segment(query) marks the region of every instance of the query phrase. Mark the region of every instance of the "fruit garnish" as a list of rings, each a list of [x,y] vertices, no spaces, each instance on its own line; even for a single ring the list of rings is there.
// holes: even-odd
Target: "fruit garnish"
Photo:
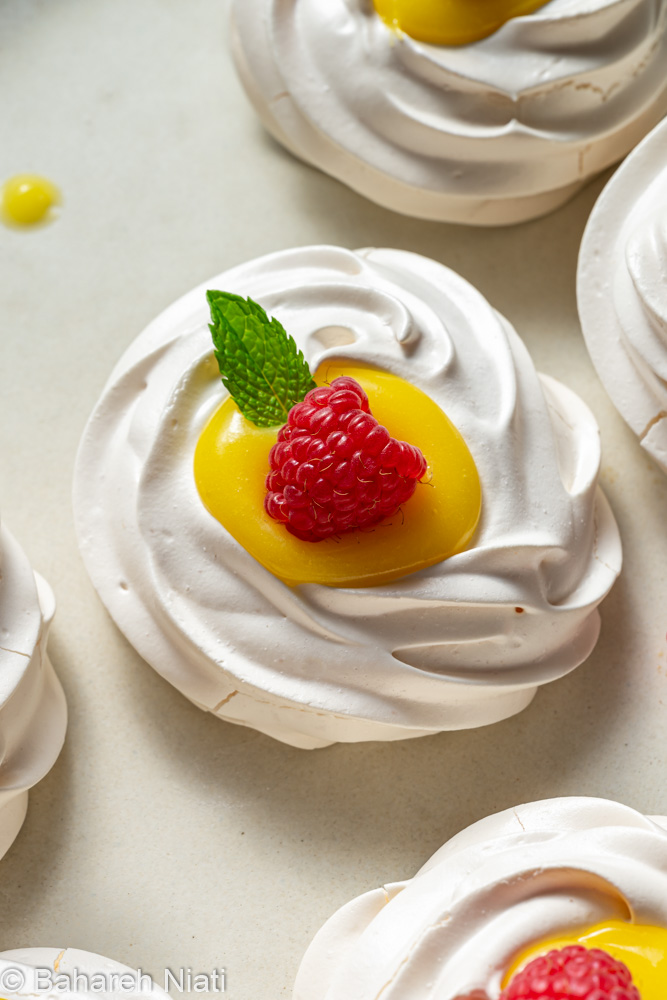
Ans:
[[[317,542],[331,536],[370,527],[396,513],[412,496],[417,484],[427,471],[427,463],[419,448],[395,439],[371,414],[367,394],[354,378],[342,376],[328,386],[316,386],[304,357],[280,323],[251,299],[210,290],[207,295],[213,322],[210,327],[222,380],[243,415],[258,427],[282,426],[269,457],[270,470],[266,478],[265,511],[302,541]]]
[[[496,31],[507,21],[515,17],[528,14],[545,5],[546,0],[374,0],[377,12],[390,27],[401,31],[417,40],[433,44],[448,45],[468,44],[480,40]]]
[[[46,220],[50,217],[53,207],[60,203],[60,194],[56,186],[45,178],[35,175],[18,175],[9,179],[2,187],[1,210],[3,221],[12,226],[30,226]]]
[[[553,950],[534,959],[513,977],[509,985],[502,993],[501,1000],[641,1000],[640,995],[632,980],[632,976],[626,965],[601,949],[588,949],[579,945],[572,945],[559,950]]]
[[[314,542],[352,530],[368,528],[393,515],[412,497],[418,483],[427,472],[427,462],[419,449],[403,441],[398,441],[371,415],[367,394],[354,378],[341,376],[328,385],[309,390],[303,401],[293,406],[269,456],[271,471],[266,479],[267,493],[264,508],[272,518],[286,525],[288,531],[303,540]]]
[[[643,1000],[664,1000],[667,981],[667,928],[618,920],[608,920],[603,923],[562,934],[544,941],[532,943],[523,953],[517,955],[502,984],[506,986],[511,982],[515,973],[527,966],[531,960],[552,950],[560,950],[573,945],[579,945],[589,949],[600,949],[627,967]]]

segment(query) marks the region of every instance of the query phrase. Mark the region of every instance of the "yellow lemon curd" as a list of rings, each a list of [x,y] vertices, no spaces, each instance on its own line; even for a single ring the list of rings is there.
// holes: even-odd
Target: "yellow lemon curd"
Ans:
[[[459,45],[472,43],[492,34],[511,18],[531,13],[545,4],[548,0],[374,0],[377,13],[391,27],[401,31],[417,40],[433,44],[446,45]]]
[[[357,379],[368,395],[372,414],[393,436],[420,448],[428,463],[428,473],[399,513],[366,531],[353,531],[315,543],[299,540],[264,511],[265,480],[269,470],[269,451],[276,442],[279,427],[258,428],[243,417],[231,397],[218,408],[202,432],[195,451],[194,472],[198,492],[206,508],[255,559],[286,584],[317,583],[333,587],[372,586],[385,583],[434,564],[464,549],[472,538],[480,516],[481,490],[477,468],[462,436],[441,409],[425,393],[399,377],[373,368],[328,361],[315,372],[315,381],[321,386],[344,374]]]
[[[610,921],[571,934],[553,938],[530,947],[517,958],[503,981],[503,989],[507,986],[515,974],[532,960],[552,950],[574,945],[601,949],[626,965],[631,973],[642,1000],[664,1000],[667,993],[667,929],[655,926],[633,924],[620,921]]]
[[[60,203],[60,191],[49,179],[36,175],[26,174],[13,177],[4,184],[2,190],[2,211],[3,221],[15,226],[30,226],[47,220],[54,206]]]

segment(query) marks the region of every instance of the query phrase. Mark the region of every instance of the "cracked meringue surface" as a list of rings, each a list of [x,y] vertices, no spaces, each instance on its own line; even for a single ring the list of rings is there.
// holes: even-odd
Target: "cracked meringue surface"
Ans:
[[[612,178],[596,203],[583,237],[579,258],[577,282],[578,305],[583,332],[592,361],[615,406],[638,437],[641,444],[663,470],[667,472],[667,124],[667,120],[658,126],[631,155]]]
[[[39,996],[48,999],[64,996],[68,1000],[73,997],[89,1000],[102,995],[109,1000],[141,1000],[147,996],[168,1000],[168,994],[143,973],[140,982],[136,971],[111,959],[86,951],[70,948],[27,948],[0,952],[0,980],[8,1000],[22,1000]],[[54,977],[69,977],[75,987],[78,975],[81,987],[67,993],[60,984],[54,990],[44,990],[37,970],[52,970]],[[86,990],[83,986],[89,980],[94,987],[93,976],[104,977],[104,982],[117,985],[116,989],[111,988]],[[123,988],[119,979],[123,974],[137,981],[138,989]],[[10,984],[17,985],[22,982],[17,989],[9,989]],[[132,981],[128,978],[126,986]]]
[[[232,47],[239,75],[266,128],[291,151],[377,203],[402,213],[428,219],[483,225],[510,224],[543,215],[567,201],[595,174],[625,156],[667,112],[667,0],[551,0],[532,14],[512,19],[487,39],[463,46],[438,46],[419,42],[386,26],[369,0],[232,0]]]
[[[391,250],[350,251],[324,246],[283,251],[242,265],[195,289],[163,313],[132,344],[112,374],[85,431],[77,459],[74,488],[75,518],[82,556],[94,584],[117,624],[149,663],[196,704],[226,720],[250,726],[293,745],[312,748],[338,741],[391,740],[489,724],[518,712],[530,702],[538,687],[569,672],[590,655],[600,628],[597,606],[614,582],[621,565],[620,539],[613,515],[597,483],[600,455],[599,430],[583,402],[556,380],[538,375],[518,334],[469,283],[442,265],[415,254]],[[483,516],[468,550],[384,586],[349,589],[310,584],[288,587],[252,558],[202,505],[193,477],[193,455],[203,427],[226,395],[213,354],[205,295],[207,286],[251,296],[285,325],[313,369],[330,358],[351,359],[393,372],[425,391],[452,419],[470,449],[482,482]]]
[[[500,998],[502,979],[516,956],[535,942],[609,920],[667,926],[667,817],[649,818],[624,805],[601,799],[580,797],[545,800],[509,809],[477,822],[448,841],[411,880],[389,884],[352,900],[327,921],[309,946],[298,973],[293,1000],[402,1000],[407,996],[427,1000],[454,1000],[480,990],[491,1000]]]
[[[0,857],[6,853],[22,826],[27,810],[29,789],[45,776],[56,761],[64,742],[67,718],[65,697],[47,653],[47,635],[55,610],[55,600],[52,590],[43,578],[32,570],[24,553],[5,525],[0,523]]]

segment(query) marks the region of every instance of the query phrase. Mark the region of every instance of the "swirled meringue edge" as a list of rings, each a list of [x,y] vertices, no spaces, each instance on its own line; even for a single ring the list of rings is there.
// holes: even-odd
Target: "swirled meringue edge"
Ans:
[[[63,691],[47,653],[47,636],[55,609],[55,600],[50,587],[42,577],[33,572],[23,551],[5,526],[0,524],[0,858],[6,853],[20,830],[26,814],[29,789],[45,776],[56,761],[64,742],[67,719],[67,709]]]
[[[516,956],[536,941],[612,918],[667,926],[667,817],[646,817],[625,805],[602,799],[575,797],[540,801],[511,808],[473,824],[446,843],[411,880],[393,883],[361,895],[337,911],[316,934],[299,968],[293,995],[294,1000],[399,1000],[407,996],[420,1000],[453,1000],[479,990],[493,1000],[500,996],[502,978]]]
[[[667,82],[662,68],[667,57],[667,2],[663,0],[593,0],[587,3],[553,0],[533,14],[512,19],[488,39],[464,47],[431,46],[394,32],[376,14],[370,0],[336,0],[333,6],[309,8],[307,0],[233,0],[231,45],[237,71],[248,95],[267,130],[292,153],[328,173],[372,201],[403,214],[433,220],[482,225],[512,225],[549,213],[572,198],[592,177],[627,154],[667,112]]]
[[[577,298],[582,329],[592,361],[615,406],[638,437],[642,446],[663,470],[667,471],[667,277],[667,121],[664,121],[646,138],[620,167],[603,191],[594,208],[586,228],[580,249],[577,279]]]
[[[2,991],[7,1000],[33,1000],[37,996],[50,1000],[64,996],[68,999],[75,996],[81,1000],[91,1000],[102,995],[109,1000],[141,1000],[146,997],[156,997],[160,1000],[168,1000],[168,994],[143,973],[140,982],[137,971],[113,960],[90,952],[71,948],[27,948],[0,952],[0,964],[7,963],[5,967],[0,969],[0,977],[8,969],[24,979],[24,985],[16,990],[9,990],[5,984]],[[66,993],[61,985],[49,992],[41,988],[37,970],[49,970],[53,977],[68,977],[75,986],[77,975],[82,986],[88,981],[92,983],[95,976],[103,976],[106,982],[114,982],[110,977],[127,975],[133,978],[141,988],[136,990],[122,989],[120,982],[117,989],[105,989],[103,993],[98,989],[87,990],[78,988]]]
[[[348,251],[333,247],[309,247],[275,253],[230,271],[195,289],[157,318],[129,348],[112,374],[82,437],[74,478],[75,523],[83,560],[99,595],[126,636],[146,660],[197,705],[229,721],[247,725],[296,746],[312,748],[337,741],[399,739],[488,724],[513,715],[529,703],[539,685],[565,675],[589,655],[600,631],[597,606],[613,583],[622,562],[618,529],[596,481],[600,457],[599,431],[590,411],[573,393],[551,379],[539,378],[518,335],[463,278],[425,257],[398,251]],[[207,419],[224,398],[207,327],[205,289],[214,285],[254,297],[284,322],[314,367],[327,357],[353,357],[407,377],[440,402],[469,443],[487,496],[476,544],[465,553],[384,587],[349,590],[308,585],[288,589],[247,554],[202,506],[192,476],[193,449]],[[343,328],[355,330],[355,344],[326,347],[320,337]],[[469,387],[476,381],[487,390],[472,408]],[[538,483],[525,468],[526,462],[544,470]],[[544,620],[549,620],[549,649],[544,648]],[[450,334],[459,325],[456,357]]]

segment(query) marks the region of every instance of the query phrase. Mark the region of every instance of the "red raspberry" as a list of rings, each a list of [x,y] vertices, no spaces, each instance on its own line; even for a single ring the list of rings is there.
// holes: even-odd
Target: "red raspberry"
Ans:
[[[419,448],[392,438],[387,430],[371,415],[367,396],[362,387],[350,376],[335,378],[331,385],[316,388],[308,392],[303,401],[293,406],[269,456],[271,470],[266,479],[265,509],[272,518],[286,525],[288,531],[302,540],[314,542],[358,528],[367,528],[392,515],[412,496],[428,465]]]
[[[502,993],[501,1000],[640,1000],[640,994],[632,982],[631,973],[625,965],[600,949],[588,949],[581,946],[570,946],[559,950],[554,950],[532,961],[514,977],[506,990]]]

